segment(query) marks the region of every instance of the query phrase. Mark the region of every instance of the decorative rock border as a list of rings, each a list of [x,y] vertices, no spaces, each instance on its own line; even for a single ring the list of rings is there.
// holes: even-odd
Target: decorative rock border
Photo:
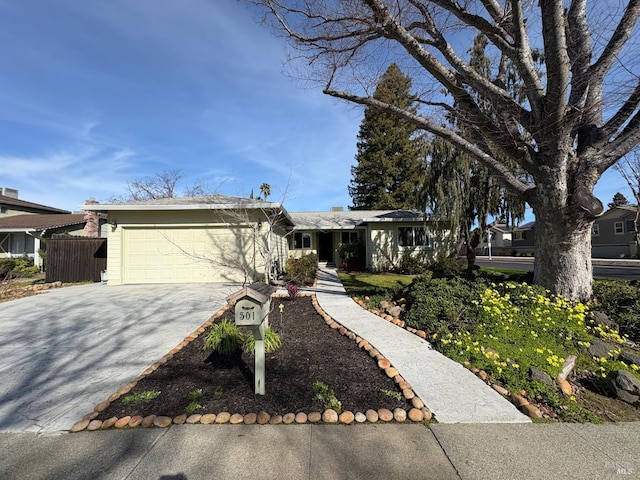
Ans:
[[[485,371],[475,368],[471,368],[469,361],[462,364],[497,392],[507,399],[526,415],[537,420],[543,418],[543,414],[537,406],[533,404],[525,397],[526,393],[524,390],[517,394],[511,393],[505,388],[488,380],[488,375]],[[427,336],[425,331],[406,326],[405,322],[396,317],[394,317],[377,309],[367,309],[364,300],[357,297],[352,297],[353,301],[363,308],[383,319],[388,321],[401,328],[403,328],[421,338],[426,340]],[[573,391],[572,387],[565,378],[558,378],[557,383],[561,391],[565,395],[571,395]]]
[[[130,382],[120,387],[104,401],[98,404],[69,430],[73,432],[102,430],[114,428],[118,429],[139,427],[146,428],[152,427],[165,428],[171,425],[196,424],[224,424],[265,425],[319,423],[351,425],[368,422],[373,423],[401,422],[410,421],[416,423],[432,420],[433,414],[413,391],[410,384],[404,379],[385,357],[366,340],[358,336],[337,322],[320,307],[315,294],[308,292],[300,292],[298,297],[311,296],[313,306],[329,327],[352,340],[375,360],[388,377],[393,379],[405,399],[411,402],[412,407],[408,410],[397,408],[393,411],[383,408],[376,410],[370,409],[365,412],[357,412],[345,411],[339,414],[331,409],[323,411],[289,413],[282,415],[271,415],[265,411],[244,414],[225,412],[187,415],[183,414],[174,417],[151,415],[145,417],[137,416],[113,417],[103,421],[97,420],[97,416],[113,402],[133,389],[141,379],[150,374],[173,357],[178,352],[201,334],[230,309],[232,305],[226,305],[159,360],[151,365]],[[288,298],[288,294],[277,294],[273,297]]]

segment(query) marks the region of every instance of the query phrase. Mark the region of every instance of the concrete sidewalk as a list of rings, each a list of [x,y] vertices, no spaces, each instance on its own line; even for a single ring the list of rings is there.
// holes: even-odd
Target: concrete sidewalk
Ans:
[[[361,308],[347,296],[334,269],[321,269],[318,274],[316,296],[319,304],[333,319],[366,340],[385,356],[407,381],[411,384],[414,391],[434,414],[439,423],[483,423],[487,422],[530,423],[530,419],[517,410],[513,405],[458,363],[451,360],[433,349],[429,343],[404,329],[400,328]]]
[[[483,424],[433,425],[429,427],[413,424],[303,425],[186,425],[160,429],[111,430],[51,436],[32,434],[0,434],[0,478],[9,480],[20,479],[128,479],[198,480],[203,479],[310,479],[350,479],[385,480],[390,478],[415,479],[509,480],[514,479],[611,479],[638,478],[640,471],[640,423],[596,425],[554,424]]]

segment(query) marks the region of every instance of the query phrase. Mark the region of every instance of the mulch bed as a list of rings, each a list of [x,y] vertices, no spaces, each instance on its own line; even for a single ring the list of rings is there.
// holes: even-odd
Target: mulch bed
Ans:
[[[127,405],[123,403],[125,395],[114,401],[97,418],[102,421],[112,417],[159,415],[171,417],[186,413],[190,392],[201,388],[203,393],[196,401],[201,407],[189,412],[202,414],[226,412],[242,414],[264,411],[271,415],[284,415],[288,413],[323,411],[324,407],[314,396],[313,384],[318,381],[327,384],[342,403],[342,411],[362,412],[384,408],[392,411],[396,408],[411,409],[411,404],[403,398],[399,400],[380,393],[385,390],[400,393],[398,386],[379,369],[375,360],[352,340],[330,328],[314,308],[310,297],[298,297],[293,303],[287,298],[273,298],[269,325],[280,334],[282,345],[276,352],[266,355],[265,395],[254,395],[254,357],[247,354],[234,357],[223,357],[203,348],[204,332],[156,370],[139,381],[128,395],[148,391],[159,391],[161,395],[150,401]],[[228,311],[218,321],[225,317],[233,322],[233,311]],[[281,315],[279,305],[285,306]]]

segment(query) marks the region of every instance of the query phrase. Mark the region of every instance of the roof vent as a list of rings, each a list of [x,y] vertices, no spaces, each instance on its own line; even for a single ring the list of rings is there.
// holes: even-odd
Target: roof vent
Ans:
[[[331,207],[330,211],[333,212],[340,212],[344,211],[344,207],[340,206],[333,206],[335,207]]]
[[[4,187],[0,187],[0,194],[11,198],[18,199],[18,195],[19,193],[17,189],[15,189]]]

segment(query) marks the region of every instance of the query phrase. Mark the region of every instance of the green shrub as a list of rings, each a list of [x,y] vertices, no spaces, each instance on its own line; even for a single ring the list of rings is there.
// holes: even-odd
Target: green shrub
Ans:
[[[349,259],[364,259],[366,255],[365,247],[363,243],[340,243],[338,246],[338,254],[340,258],[344,260]]]
[[[409,275],[413,275],[420,274],[426,271],[428,267],[428,261],[421,255],[414,255],[410,252],[404,251],[398,263],[397,269],[399,273]]]
[[[126,405],[132,404],[136,404],[142,402],[147,403],[156,398],[160,395],[161,391],[144,391],[142,392],[128,395],[123,398],[123,403]]]
[[[381,389],[380,392],[380,397],[384,399],[394,399],[399,401],[402,400],[402,394],[398,391],[394,391],[386,389]]]
[[[187,395],[189,400],[196,400],[202,396],[203,394],[203,389],[201,388],[188,392],[190,393]]]
[[[198,402],[194,401],[191,401],[185,408],[185,412],[189,414],[191,414],[203,407]]]
[[[0,260],[0,279],[9,278],[29,278],[40,272],[39,266],[34,265],[33,259],[30,258],[26,257],[6,259]]]
[[[15,260],[15,265],[11,273],[12,277],[25,278],[29,278],[37,274],[40,270],[38,266],[34,265],[33,259],[24,257]]]
[[[289,258],[286,263],[286,271],[288,276],[291,280],[293,282],[300,285],[313,283],[318,267],[318,258],[316,254],[311,253],[298,258]]]
[[[622,280],[596,280],[593,285],[593,292],[596,300],[594,308],[599,310],[608,315],[610,319],[619,324],[621,334],[626,335],[632,340],[636,341],[640,341],[640,289],[637,282],[630,282]]]
[[[11,277],[11,273],[15,267],[16,265],[16,261],[15,259],[11,259],[7,258],[9,259],[4,259],[0,260],[0,279],[4,279],[6,277]]]
[[[313,385],[313,387],[315,394],[313,400],[321,403],[324,409],[331,409],[341,414],[342,404],[337,398],[333,390],[326,384],[317,380]]]
[[[443,258],[433,258],[428,264],[428,270],[432,272],[436,276],[446,277],[457,276],[461,274],[465,269],[465,267],[457,258],[449,257]]]
[[[272,329],[271,327],[267,327],[265,330],[264,347],[265,345],[265,353],[272,353],[276,351],[281,345],[281,340],[279,334]],[[245,338],[242,348],[245,353],[253,354],[255,349],[255,338],[253,333],[249,333]]]
[[[237,326],[225,319],[221,322],[213,324],[203,342],[205,347],[223,355],[228,355],[235,354],[240,352],[244,341],[244,336]]]
[[[475,282],[459,278],[434,278],[430,271],[416,278],[402,293],[407,302],[407,313],[404,318],[408,325],[431,333],[449,331],[454,331],[461,328],[468,328],[476,323],[476,307],[472,302],[478,298],[486,286],[482,281]]]

